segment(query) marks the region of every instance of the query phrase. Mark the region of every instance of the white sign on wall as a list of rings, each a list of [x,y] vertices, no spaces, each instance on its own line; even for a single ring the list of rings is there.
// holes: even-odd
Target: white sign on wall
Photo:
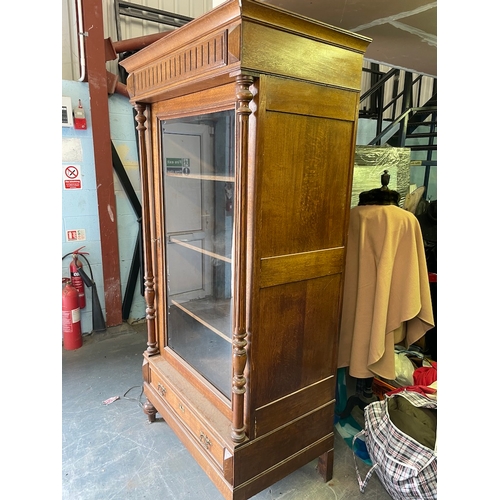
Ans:
[[[82,184],[81,169],[80,165],[76,164],[63,164],[63,186],[65,190],[72,189],[82,189]]]
[[[66,240],[67,242],[78,241],[82,241],[86,240],[86,236],[85,229],[77,229],[75,230],[66,230]]]

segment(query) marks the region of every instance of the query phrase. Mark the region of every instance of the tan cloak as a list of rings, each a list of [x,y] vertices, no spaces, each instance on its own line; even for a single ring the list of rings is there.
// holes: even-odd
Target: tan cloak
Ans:
[[[344,294],[339,346],[338,368],[349,366],[349,375],[358,378],[368,378],[376,375],[389,380],[395,380],[394,345],[403,341],[408,346],[420,339],[434,324],[428,275],[421,229],[417,219],[412,213],[396,206],[367,205],[351,208],[346,260]]]

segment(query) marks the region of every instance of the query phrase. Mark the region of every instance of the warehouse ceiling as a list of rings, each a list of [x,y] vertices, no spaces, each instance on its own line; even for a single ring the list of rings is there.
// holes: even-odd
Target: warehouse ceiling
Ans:
[[[430,2],[426,0],[260,0],[266,3],[306,16],[313,19],[369,37],[373,39],[365,55],[366,59],[402,69],[437,77],[437,2]]]

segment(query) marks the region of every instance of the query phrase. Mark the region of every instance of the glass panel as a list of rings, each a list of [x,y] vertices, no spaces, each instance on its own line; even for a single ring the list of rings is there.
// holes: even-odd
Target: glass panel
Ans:
[[[162,121],[162,155],[164,179],[168,290],[167,346],[179,355],[227,397],[231,397],[232,322],[233,226],[234,164],[234,111],[226,111],[200,116]]]

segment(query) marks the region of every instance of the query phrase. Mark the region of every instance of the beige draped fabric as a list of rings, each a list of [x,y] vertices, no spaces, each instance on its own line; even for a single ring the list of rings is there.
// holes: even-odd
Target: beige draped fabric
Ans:
[[[394,345],[403,342],[408,346],[420,339],[434,324],[427,268],[420,225],[413,214],[396,206],[367,205],[351,208],[346,260],[343,305],[339,343],[338,368],[349,366],[349,375],[358,378],[369,378],[375,375],[390,380],[395,379]]]

